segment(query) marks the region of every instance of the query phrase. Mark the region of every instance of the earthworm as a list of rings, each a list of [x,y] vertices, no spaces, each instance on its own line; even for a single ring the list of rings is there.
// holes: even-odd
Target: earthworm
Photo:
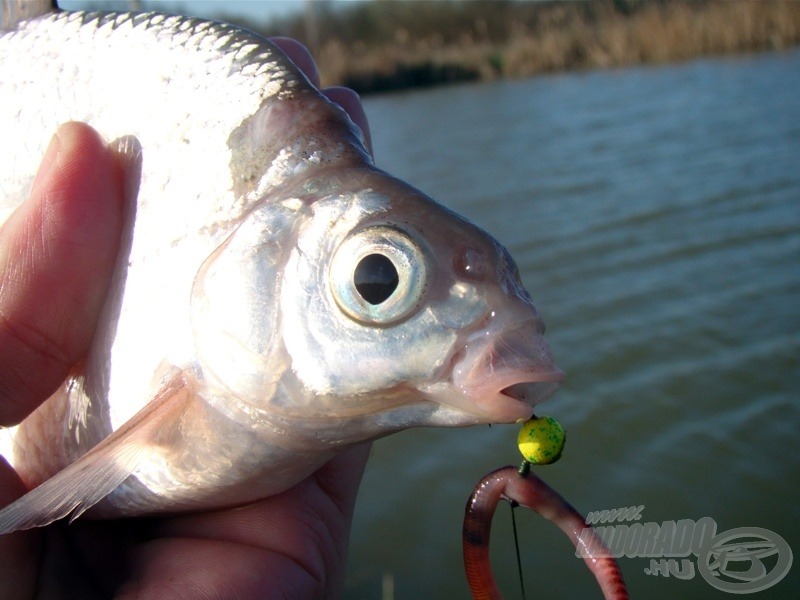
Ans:
[[[489,473],[476,486],[466,506],[463,528],[463,551],[466,574],[473,597],[477,600],[502,600],[502,596],[496,584],[491,568],[489,556],[489,542],[492,519],[500,498],[534,510],[555,524],[566,533],[576,548],[580,545],[580,553],[597,580],[606,600],[627,600],[628,593],[619,568],[615,560],[594,531],[584,531],[589,527],[582,516],[550,486],[529,471],[523,475],[517,467],[506,466]]]

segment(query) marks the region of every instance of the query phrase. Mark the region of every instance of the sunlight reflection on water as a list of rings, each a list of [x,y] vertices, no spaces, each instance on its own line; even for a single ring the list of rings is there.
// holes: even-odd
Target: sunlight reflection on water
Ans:
[[[800,511],[798,507],[800,346],[800,51],[747,57],[700,60],[684,64],[556,76],[368,98],[365,105],[372,124],[378,164],[478,223],[509,247],[544,318],[556,360],[569,377],[565,387],[544,408],[568,427],[569,439],[562,461],[542,474],[582,512],[643,504],[645,521],[713,517],[721,531],[744,525],[772,529],[800,552]],[[517,461],[514,426],[448,431],[411,431],[377,442],[358,502],[348,576],[348,598],[378,598],[383,574],[391,574],[396,598],[466,597],[467,591],[461,563],[460,532],[464,504],[476,480],[493,468]],[[553,583],[545,597],[594,597],[596,586],[559,531],[535,516],[522,517],[523,556],[532,586],[538,575]],[[623,559],[621,565],[634,598],[726,598],[698,576],[689,581],[644,575],[647,559]],[[515,566],[507,520],[499,515],[493,536],[496,576],[515,595]],[[795,571],[769,592],[780,598],[799,597],[800,583]]]

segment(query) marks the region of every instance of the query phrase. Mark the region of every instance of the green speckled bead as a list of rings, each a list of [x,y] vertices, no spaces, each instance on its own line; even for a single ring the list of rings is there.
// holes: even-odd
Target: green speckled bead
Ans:
[[[566,432],[560,423],[552,417],[542,416],[544,417],[534,417],[524,423],[518,435],[517,441],[520,451],[527,462],[537,465],[551,464],[560,458],[566,441]]]

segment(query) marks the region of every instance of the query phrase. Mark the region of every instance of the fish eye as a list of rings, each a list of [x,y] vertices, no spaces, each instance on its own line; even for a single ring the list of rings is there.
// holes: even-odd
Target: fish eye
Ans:
[[[357,291],[364,300],[373,305],[378,305],[388,300],[397,288],[399,283],[399,275],[393,261],[383,254],[375,253],[363,257],[356,266],[354,273],[354,284]]]
[[[427,260],[419,244],[406,233],[393,227],[375,226],[355,233],[345,240],[334,253],[329,278],[330,289],[338,307],[350,317],[359,322],[378,325],[388,325],[401,320],[411,314],[421,301],[427,285]]]

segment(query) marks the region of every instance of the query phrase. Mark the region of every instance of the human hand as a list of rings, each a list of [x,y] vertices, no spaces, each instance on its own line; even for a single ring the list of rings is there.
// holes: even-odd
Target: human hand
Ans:
[[[369,450],[368,443],[345,451],[291,490],[241,507],[165,518],[61,522],[43,528],[0,536],[0,598],[244,598],[329,597],[341,594],[353,506]],[[29,198],[0,229],[0,425],[16,424],[51,394],[87,352],[108,286],[123,230],[125,206],[134,199],[138,182],[139,156],[110,148],[87,124],[71,123],[60,127],[43,160]],[[322,91],[346,110],[370,144],[366,118],[356,94],[342,87]],[[296,42],[282,38],[274,41],[306,74],[314,86],[320,83],[310,54]],[[0,459],[0,506],[5,506],[26,492],[14,470]]]

